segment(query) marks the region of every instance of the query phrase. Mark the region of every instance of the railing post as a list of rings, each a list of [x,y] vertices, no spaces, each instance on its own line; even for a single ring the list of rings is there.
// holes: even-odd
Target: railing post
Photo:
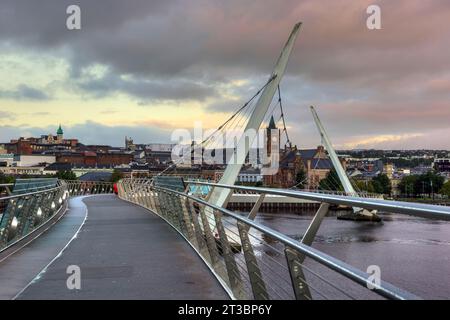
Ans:
[[[327,213],[328,213],[330,204],[328,203],[322,202],[318,210],[312,220],[310,224],[301,241],[303,243],[307,245],[311,246],[323,219]]]
[[[24,205],[23,211],[20,217],[19,222],[17,233],[17,235],[22,236],[23,234],[30,216],[32,213],[33,205],[36,200],[36,196],[31,196],[27,198],[25,198],[26,202]]]
[[[162,216],[166,218],[167,220],[171,222],[171,218],[168,206],[169,206],[169,203],[167,195],[165,191],[160,191],[159,194],[159,202],[161,210]]]
[[[125,200],[129,201],[128,183],[126,180],[122,180],[120,184],[118,186],[119,192],[119,196],[120,196]]]
[[[23,233],[25,234],[34,229],[34,227],[38,210],[41,208],[42,202],[44,197],[40,194],[38,196],[37,194],[34,204],[31,209],[31,213],[29,216],[25,226],[24,227]],[[41,215],[42,213],[42,208],[41,210]]]
[[[238,221],[237,225],[240,237],[245,260],[250,281],[254,298],[257,300],[269,300],[269,296],[259,267],[248,235],[249,227]]]
[[[45,222],[50,215],[51,217],[51,212],[53,209],[51,208],[52,202],[53,204],[54,196],[55,192],[51,192],[53,191],[49,192],[44,195],[44,199],[42,211],[42,219],[40,222],[41,224],[44,220]]]
[[[240,299],[245,299],[245,293],[242,286],[242,281],[241,276],[230,245],[221,218],[221,214],[214,210],[213,211],[215,220],[221,246],[226,268],[230,286],[235,296]]]
[[[136,201],[138,205],[143,206],[144,206],[143,198],[143,194],[142,187],[139,185],[137,185],[136,188]]]
[[[298,253],[294,250],[288,247],[284,250],[290,275],[293,288],[295,296],[297,300],[312,300],[311,294],[307,285],[305,277],[303,271],[301,261],[303,257],[299,257]]]
[[[161,211],[162,211],[161,205],[160,203],[161,195],[161,191],[153,187],[153,192],[155,208],[155,212],[160,215],[162,215]]]
[[[179,196],[175,194],[171,194],[172,204],[172,209],[173,207],[175,217],[174,217],[179,229],[179,230],[183,235],[187,236],[188,231],[187,230],[187,222],[189,222],[184,219],[184,211],[182,207],[182,201],[180,197],[179,199]]]
[[[207,244],[205,240],[204,233],[203,233],[198,220],[198,214],[195,209],[191,200],[187,198],[186,199],[186,203],[187,201],[186,207],[188,208],[193,224],[194,231],[197,239],[198,249],[204,257],[208,260],[211,265],[213,264]]]
[[[153,212],[158,213],[157,211],[156,202],[156,193],[154,189],[150,186],[148,186],[149,202],[150,210],[155,211]]]
[[[0,230],[3,230],[0,239],[0,248],[7,246],[11,224],[15,216],[15,212],[18,205],[18,203],[17,199],[13,199],[15,200],[11,200],[7,201],[9,202],[6,210],[1,220],[2,224],[0,226]]]
[[[41,220],[42,220],[44,211],[43,204],[45,200],[45,194],[40,194],[37,199],[35,207],[33,211],[33,215],[30,218],[29,224],[28,228],[32,230],[34,229],[36,224],[37,216],[39,210],[40,208],[40,215],[39,220]],[[39,223],[41,221],[38,221],[38,222]]]
[[[148,186],[144,185],[143,188],[145,203],[145,207],[149,209],[151,209],[152,201],[151,203],[150,188]]]
[[[265,194],[263,193],[261,193],[258,198],[251,210],[249,214],[248,213],[248,218],[252,220],[254,220],[260,208],[263,203],[265,198]]]
[[[16,199],[16,205],[13,216],[9,217],[13,219],[15,218],[17,222],[17,224],[16,229],[15,229],[13,234],[8,234],[8,238],[7,241],[8,243],[18,237],[21,219],[27,203],[26,196],[22,196]],[[10,224],[10,229],[11,227],[11,222]]]
[[[218,266],[219,262],[219,255],[216,241],[213,235],[210,227],[210,223],[206,216],[204,207],[202,208],[199,207],[199,212],[202,224],[204,235],[206,239],[206,242],[210,257],[211,257],[211,261],[213,266]]]
[[[169,220],[172,225],[174,225],[174,220],[175,220],[173,216],[172,202],[170,196],[167,192],[163,191],[161,195],[161,200],[163,200],[162,205],[164,209],[164,212],[166,216],[166,219]]]
[[[79,191],[79,183],[75,183],[71,181],[70,183],[69,181],[69,192],[70,196],[77,196]]]
[[[186,199],[187,198],[183,199],[180,197],[179,199],[182,210],[182,219],[184,220],[184,224],[186,232],[186,235],[190,242],[198,249],[199,247],[196,236],[195,237],[195,232],[193,228],[193,222],[191,221],[192,217],[190,213],[189,207],[186,204]]]

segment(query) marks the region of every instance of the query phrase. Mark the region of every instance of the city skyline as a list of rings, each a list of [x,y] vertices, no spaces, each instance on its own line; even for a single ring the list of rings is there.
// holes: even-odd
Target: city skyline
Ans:
[[[151,140],[147,141],[136,141],[132,136],[126,136],[122,137],[124,141],[117,141],[112,144],[92,144],[86,143],[75,136],[67,136],[63,137],[68,141],[76,141],[83,145],[102,146],[106,145],[113,148],[123,148],[125,143],[125,148],[128,141],[136,145],[145,146],[156,145],[175,146],[178,144],[175,142],[164,142]],[[52,137],[55,139],[55,143],[59,143],[56,140],[58,135],[57,131],[63,126],[61,124],[56,127],[57,130],[52,129],[47,133],[39,133],[35,135],[23,136],[14,137],[7,141],[0,141],[0,145],[2,142],[7,144],[13,142],[19,141],[21,139],[29,140],[30,139],[34,140],[37,139],[48,139],[48,137]],[[387,152],[392,151],[450,151],[449,149],[439,149],[417,148],[406,149],[398,148],[387,149],[367,148],[343,148],[335,150],[340,152],[347,151],[351,151],[355,152],[362,151],[370,151],[370,150]],[[303,148],[299,145],[299,149],[311,149],[309,148]],[[287,147],[279,145],[283,148]],[[257,149],[256,145],[253,149]]]
[[[133,1],[126,3],[111,0],[107,14],[102,11],[102,5],[86,1],[75,1],[82,10],[82,30],[70,31],[65,28],[65,9],[71,1],[50,2],[4,1],[0,13],[0,76],[5,79],[0,86],[0,143],[22,136],[36,136],[55,132],[59,122],[63,125],[67,137],[75,137],[87,144],[121,145],[124,136],[132,136],[136,143],[169,142],[172,129],[193,127],[195,121],[202,121],[210,127],[218,126],[265,82],[282,45],[293,23],[301,19],[303,25],[282,83],[282,92],[288,128],[292,141],[301,148],[311,148],[321,143],[308,106],[314,104],[337,149],[450,149],[448,120],[450,116],[449,30],[444,26],[450,17],[450,4],[436,0],[425,3],[421,1],[379,1],[382,11],[382,30],[367,30],[365,9],[372,1],[337,1],[325,5],[310,1],[273,1],[262,6],[253,2],[226,2]]]

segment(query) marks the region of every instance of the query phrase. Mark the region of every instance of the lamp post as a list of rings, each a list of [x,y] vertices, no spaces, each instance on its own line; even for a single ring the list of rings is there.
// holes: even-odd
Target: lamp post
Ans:
[[[434,200],[434,196],[433,185],[433,181],[430,179],[431,192],[432,200]]]
[[[422,181],[422,196],[424,199],[425,195],[424,197],[425,192],[424,189],[425,181]]]

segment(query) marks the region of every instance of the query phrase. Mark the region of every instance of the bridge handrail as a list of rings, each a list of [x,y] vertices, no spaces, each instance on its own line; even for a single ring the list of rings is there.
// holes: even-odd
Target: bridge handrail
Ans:
[[[74,183],[78,184],[87,183],[95,184],[106,185],[112,185],[113,183],[114,182],[106,181],[98,181],[80,180],[63,180],[67,183]]]
[[[197,202],[214,209],[224,214],[232,217],[268,235],[284,244],[289,246],[297,250],[303,254],[332,269],[362,285],[365,286],[370,282],[370,276],[366,273],[320,251],[304,244],[277,231],[255,222],[247,218],[241,216],[227,209],[214,205],[213,205],[202,199],[176,191],[165,188],[155,187],[166,192],[171,192],[191,199]],[[374,291],[387,298],[394,299],[417,299],[417,297],[398,288],[386,282],[382,281],[379,288],[374,288]]]
[[[450,221],[450,207],[418,203],[406,202],[380,199],[357,197],[338,195],[332,195],[308,191],[298,191],[287,189],[280,189],[253,187],[233,185],[228,185],[190,180],[187,183],[223,188],[234,190],[243,190],[266,194],[279,195],[289,197],[309,200],[347,206],[363,208],[370,210],[378,210],[407,215],[430,219],[436,219]]]
[[[100,183],[93,181],[72,181],[56,180],[56,187],[55,183],[38,186],[32,188],[34,191],[18,193],[0,197],[0,253],[22,240],[53,219],[64,207],[69,197],[88,194],[113,193],[112,183]],[[7,184],[8,187],[15,184]],[[84,188],[78,187],[83,186]]]
[[[56,186],[58,187],[54,187],[37,191],[30,192],[26,193],[16,194],[3,197],[0,198],[0,200],[9,200],[24,197],[37,195],[43,193],[47,193],[49,192],[58,190],[62,188],[62,186]]]
[[[348,193],[344,191],[337,191],[323,190],[301,189],[285,189],[288,190],[296,191],[309,192],[313,192],[323,194],[341,195],[346,196],[351,196],[369,198],[382,198],[382,195],[379,194],[362,192]],[[242,190],[235,190],[235,194],[255,194],[255,192],[254,191]],[[187,181],[187,183],[195,184],[198,181]]]
[[[7,183],[5,184],[0,184],[0,187],[5,187],[12,186],[15,184],[13,183]]]
[[[281,233],[227,209],[211,204],[205,200],[186,193],[159,186],[152,185],[147,182],[132,182],[128,179],[124,179],[119,182],[119,197],[142,206],[161,216],[183,235],[189,243],[194,246],[189,237],[189,225],[196,226],[195,218],[192,213],[186,216],[189,206],[202,205],[204,209],[203,215],[197,219],[208,221],[202,229],[204,233],[202,237],[208,238],[207,229],[210,219],[215,220],[215,227],[219,231],[219,237],[223,236],[224,231],[220,217],[205,217],[204,213],[209,209],[213,212],[218,212],[222,215],[235,219],[237,226],[244,225],[248,234],[251,227],[257,230],[262,234],[282,244],[287,248],[294,250],[296,255],[309,258],[362,286],[367,286],[371,280],[370,275],[337,259]],[[378,285],[373,288],[373,292],[390,299],[417,299],[419,298],[384,281],[380,281]],[[240,229],[240,240],[244,248],[252,244],[242,236]],[[225,256],[225,265],[230,257]],[[302,258],[298,265],[303,265]],[[189,205],[183,202],[190,200]],[[248,270],[249,278],[253,277]],[[177,206],[175,198],[180,202]],[[202,256],[200,250],[196,251]],[[220,234],[222,227],[222,236]],[[177,227],[178,223],[182,224]]]

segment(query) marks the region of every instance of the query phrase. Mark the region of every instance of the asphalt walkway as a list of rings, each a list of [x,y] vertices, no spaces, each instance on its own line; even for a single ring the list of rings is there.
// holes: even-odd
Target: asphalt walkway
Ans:
[[[101,195],[82,199],[87,208],[87,219],[64,250],[18,294],[17,299],[228,299],[228,296],[203,262],[181,236],[164,221],[147,210],[119,199],[114,195]],[[70,275],[66,272],[69,266],[79,266],[81,289],[68,289],[67,280]],[[36,241],[45,242],[45,238],[50,236],[54,230],[50,230]],[[69,217],[73,214],[69,212],[55,227]]]

